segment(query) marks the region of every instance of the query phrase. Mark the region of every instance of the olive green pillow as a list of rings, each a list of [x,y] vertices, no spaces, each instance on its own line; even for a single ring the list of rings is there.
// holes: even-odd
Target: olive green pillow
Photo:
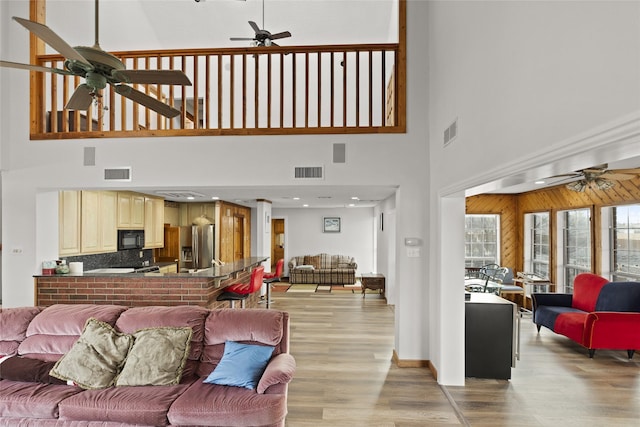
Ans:
[[[123,368],[116,380],[116,386],[172,385],[179,384],[189,353],[192,331],[190,327],[161,327],[137,330],[133,335],[135,341],[127,357]]]
[[[96,389],[105,388],[113,385],[116,376],[123,364],[134,341],[133,336],[119,333],[110,325],[93,318],[89,318],[86,323],[79,338],[69,351],[58,360],[50,372],[50,376],[66,381],[71,381],[84,389]]]

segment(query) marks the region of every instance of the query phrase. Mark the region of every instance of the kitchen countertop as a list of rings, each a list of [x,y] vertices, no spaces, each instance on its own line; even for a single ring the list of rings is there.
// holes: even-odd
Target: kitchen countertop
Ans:
[[[216,266],[209,268],[197,270],[193,270],[193,272],[175,273],[162,273],[158,272],[148,273],[88,273],[86,272],[74,274],[73,273],[50,275],[36,274],[32,277],[41,277],[45,278],[60,277],[103,277],[136,278],[147,277],[160,278],[164,277],[171,278],[211,278],[222,279],[238,272],[257,265],[270,258],[262,255],[261,257],[249,257],[238,261],[227,263],[221,266]],[[153,266],[157,266],[161,267],[166,265],[175,264],[172,262],[160,262],[151,264]]]

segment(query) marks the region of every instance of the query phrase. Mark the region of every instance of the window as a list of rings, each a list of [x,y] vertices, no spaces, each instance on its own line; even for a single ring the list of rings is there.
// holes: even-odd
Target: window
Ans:
[[[610,259],[611,265],[612,281],[636,281],[640,280],[640,205],[630,205],[628,206],[620,206],[612,208],[611,221],[611,238]]]
[[[499,215],[481,215],[471,214],[465,216],[465,267],[479,267],[489,264],[499,264]]]
[[[525,271],[528,273],[534,273],[537,277],[549,278],[550,243],[549,216],[549,212],[543,212],[539,213],[525,214],[525,245],[524,249],[525,257]]]
[[[590,210],[586,209],[566,211],[561,213],[562,233],[563,238],[562,245],[562,250],[563,258],[561,266],[563,283],[565,293],[573,293],[573,280],[577,274],[591,271],[591,231],[590,227],[591,217]]]

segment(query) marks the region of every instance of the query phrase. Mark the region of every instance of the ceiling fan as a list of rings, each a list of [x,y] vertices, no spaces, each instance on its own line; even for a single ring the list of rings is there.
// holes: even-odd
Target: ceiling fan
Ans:
[[[253,38],[239,37],[231,37],[230,40],[235,41],[253,41],[255,46],[277,46],[279,45],[272,41],[274,40],[291,37],[291,33],[288,31],[281,32],[273,34],[268,31],[264,29],[260,29],[256,23],[252,21],[248,21],[249,24],[255,32],[255,36]]]
[[[602,164],[590,168],[579,170],[574,173],[554,176],[553,178],[566,177],[570,180],[580,178],[576,181],[572,181],[565,185],[567,189],[578,192],[583,192],[588,188],[593,188],[601,190],[606,190],[615,186],[615,181],[622,181],[632,179],[640,174],[640,168],[622,169],[608,169],[608,164]]]
[[[78,86],[64,108],[71,110],[87,110],[94,100],[98,102],[101,97],[100,91],[105,88],[108,84],[113,86],[115,92],[164,116],[170,118],[178,116],[180,111],[128,85],[129,84],[161,84],[190,86],[192,81],[180,70],[126,70],[125,65],[115,56],[101,49],[98,39],[99,8],[98,0],[95,0],[95,43],[92,47],[82,46],[72,47],[47,26],[33,21],[18,17],[13,17],[13,19],[65,57],[64,69],[52,68],[29,64],[25,64],[0,60],[0,66],[5,67],[83,77],[86,81]]]

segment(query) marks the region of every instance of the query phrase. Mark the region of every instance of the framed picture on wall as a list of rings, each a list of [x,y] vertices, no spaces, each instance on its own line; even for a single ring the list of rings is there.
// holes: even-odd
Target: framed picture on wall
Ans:
[[[323,220],[323,232],[326,232],[337,233],[341,231],[341,221],[340,217],[324,217]]]

